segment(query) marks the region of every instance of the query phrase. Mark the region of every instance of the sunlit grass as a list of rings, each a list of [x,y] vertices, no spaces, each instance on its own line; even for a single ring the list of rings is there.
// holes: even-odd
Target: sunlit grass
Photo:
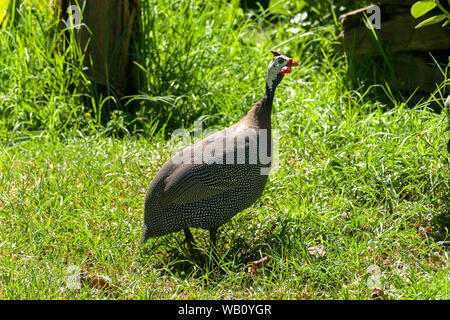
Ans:
[[[450,223],[450,158],[445,147],[448,138],[442,133],[447,123],[446,115],[430,112],[425,103],[413,104],[395,100],[388,106],[384,99],[367,93],[368,87],[357,91],[348,84],[346,58],[332,53],[330,43],[336,31],[332,21],[326,26],[295,26],[288,20],[263,24],[257,19],[251,20],[231,4],[211,5],[208,12],[159,1],[143,4],[154,5],[154,13],[167,15],[160,22],[149,14],[143,24],[149,33],[152,26],[160,39],[146,38],[149,57],[160,56],[158,61],[148,58],[142,67],[148,72],[148,87],[137,97],[144,111],[130,125],[124,105],[116,115],[115,122],[102,123],[100,114],[90,109],[83,98],[89,95],[76,60],[52,52],[58,36],[51,35],[49,22],[42,16],[26,10],[16,28],[0,34],[0,299],[360,299],[370,299],[374,283],[378,283],[388,299],[449,299],[448,230]],[[250,208],[239,214],[219,230],[217,257],[208,252],[208,232],[201,230],[192,230],[203,255],[196,257],[182,243],[184,235],[180,233],[149,240],[145,246],[139,246],[145,192],[152,178],[171,154],[170,133],[177,127],[193,128],[193,121],[203,116],[204,128],[228,126],[242,117],[263,93],[265,72],[273,47],[285,52],[300,62],[300,66],[284,80],[277,90],[274,104],[273,125],[280,134],[280,169],[271,176],[262,197]],[[269,256],[270,262],[253,276],[247,272],[250,262]],[[82,272],[81,288],[70,287],[73,270]],[[373,281],[370,270],[379,267],[380,277]],[[192,37],[190,46],[181,40],[188,36]],[[174,17],[188,19],[179,23]]]

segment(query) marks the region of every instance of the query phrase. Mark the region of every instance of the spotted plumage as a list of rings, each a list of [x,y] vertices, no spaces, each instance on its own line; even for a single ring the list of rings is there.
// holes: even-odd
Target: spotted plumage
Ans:
[[[162,167],[152,181],[145,197],[144,214],[141,242],[143,243],[149,238],[184,230],[188,241],[194,241],[189,227],[210,230],[211,239],[214,244],[217,229],[239,212],[249,207],[260,197],[267,182],[267,175],[270,170],[272,153],[271,112],[275,88],[292,66],[299,65],[293,60],[274,51],[274,58],[269,65],[266,80],[266,91],[262,99],[258,101],[243,119],[234,125],[210,136],[186,148],[175,155]]]

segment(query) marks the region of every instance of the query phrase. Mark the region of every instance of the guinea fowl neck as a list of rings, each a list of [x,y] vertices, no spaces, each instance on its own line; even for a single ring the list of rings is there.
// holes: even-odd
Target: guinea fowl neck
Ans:
[[[271,128],[271,114],[274,96],[276,85],[271,88],[266,84],[266,90],[262,98],[256,103],[255,103],[253,107],[244,118],[243,120],[251,127],[269,129]]]

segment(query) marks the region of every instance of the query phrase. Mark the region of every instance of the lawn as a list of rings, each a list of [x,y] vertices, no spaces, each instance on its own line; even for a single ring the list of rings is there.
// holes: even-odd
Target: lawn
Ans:
[[[107,99],[96,101],[83,75],[78,50],[73,42],[64,54],[53,51],[60,38],[53,31],[55,24],[44,11],[25,6],[17,24],[0,32],[0,299],[371,299],[377,295],[385,299],[450,299],[448,229],[450,225],[450,154],[446,151],[448,114],[430,109],[429,101],[442,99],[439,92],[427,99],[417,100],[391,93],[388,86],[381,87],[359,82],[344,55],[333,53],[332,44],[340,30],[335,17],[352,6],[344,1],[300,1],[294,6],[272,6],[279,18],[239,10],[236,0],[201,6],[199,1],[147,1],[143,1],[144,48],[146,58],[142,66],[149,84],[134,100],[140,107],[136,114],[128,112],[128,107]],[[194,121],[202,119],[204,128],[223,128],[237,122],[263,94],[265,73],[274,48],[296,59],[301,64],[278,86],[272,115],[273,126],[279,133],[279,167],[271,175],[261,199],[219,229],[216,255],[209,253],[208,231],[192,230],[202,254],[194,256],[183,243],[182,232],[151,239],[144,246],[139,245],[145,192],[152,178],[175,150],[170,133],[179,128],[193,129]],[[249,273],[252,261],[268,257],[265,267]]]

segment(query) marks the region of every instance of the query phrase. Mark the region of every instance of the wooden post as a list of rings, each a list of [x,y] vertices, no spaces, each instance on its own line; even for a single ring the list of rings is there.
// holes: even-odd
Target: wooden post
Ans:
[[[80,46],[87,49],[84,64],[87,68],[87,77],[94,82],[101,93],[121,98],[128,95],[137,93],[140,83],[138,68],[135,64],[138,55],[137,51],[140,32],[140,0],[51,0],[51,7],[61,20],[60,28],[66,28],[69,20],[76,21],[77,9],[81,16],[81,27],[75,31]],[[68,15],[72,11],[72,18]]]

